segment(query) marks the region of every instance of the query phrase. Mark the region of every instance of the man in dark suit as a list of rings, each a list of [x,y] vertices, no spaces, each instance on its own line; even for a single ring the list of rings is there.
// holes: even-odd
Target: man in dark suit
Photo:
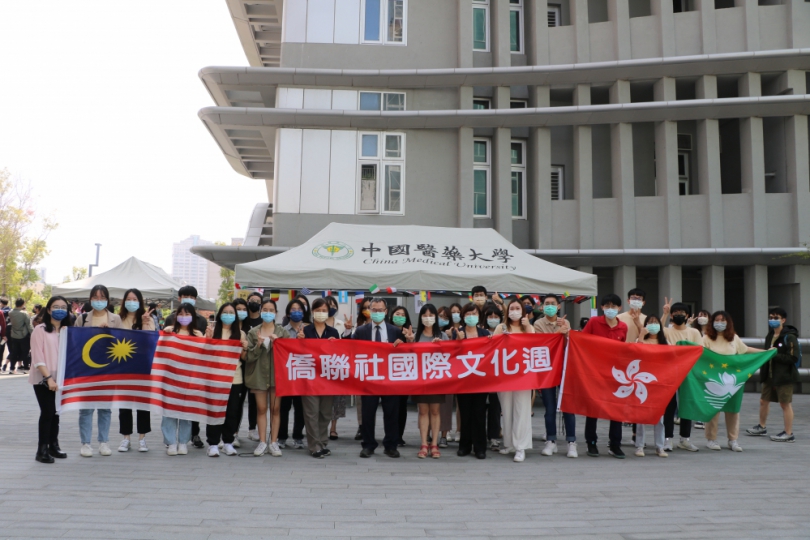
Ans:
[[[363,449],[360,454],[363,459],[371,456],[378,445],[375,436],[375,424],[378,405],[382,403],[384,419],[384,436],[383,443],[385,455],[397,459],[400,455],[397,449],[397,443],[399,439],[398,418],[399,396],[365,396],[361,396],[362,411],[362,424],[361,429],[363,437],[362,442]],[[370,305],[372,322],[359,327],[355,331],[352,339],[369,341],[386,342],[396,344],[402,343],[405,339],[400,328],[386,322],[387,308],[386,302],[380,298],[372,298]]]

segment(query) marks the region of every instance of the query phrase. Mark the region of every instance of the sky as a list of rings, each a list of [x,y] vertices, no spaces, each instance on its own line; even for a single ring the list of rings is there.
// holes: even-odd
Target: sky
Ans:
[[[243,66],[248,65],[224,0],[140,0],[136,3],[105,0],[0,0],[0,166],[32,185],[36,199],[35,210],[42,215],[51,215],[60,225],[48,238],[50,253],[43,262],[48,283],[60,283],[73,266],[86,266],[95,260],[95,243],[102,243],[99,271],[108,270],[132,256],[160,266],[171,274],[171,245],[195,233],[205,240],[230,242],[231,237],[244,237],[254,204],[268,201],[264,182],[246,178],[232,170],[197,115],[199,109],[214,104],[197,74],[204,66]]]

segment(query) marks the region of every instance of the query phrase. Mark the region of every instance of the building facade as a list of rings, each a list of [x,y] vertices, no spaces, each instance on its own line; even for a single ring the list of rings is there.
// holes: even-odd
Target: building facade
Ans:
[[[219,267],[207,260],[193,253],[191,249],[198,246],[212,246],[213,242],[203,240],[197,235],[193,235],[181,242],[173,243],[171,277],[184,285],[192,285],[197,289],[199,297],[208,299],[216,297],[221,280]]]
[[[810,239],[810,149],[807,116],[810,111],[810,1],[790,0],[226,0],[251,67],[206,67],[199,74],[216,104],[199,114],[235,171],[267,183],[269,204],[254,211],[245,245],[238,249],[196,248],[195,252],[224,265],[265,257],[304,241],[332,221],[369,224],[422,224],[453,227],[491,227],[522,248],[550,261],[598,274],[600,294],[615,291],[623,296],[635,285],[647,289],[650,307],[670,297],[710,311],[725,308],[733,315],[740,335],[765,336],[768,305],[782,305],[803,334],[810,330],[810,260],[796,255]]]

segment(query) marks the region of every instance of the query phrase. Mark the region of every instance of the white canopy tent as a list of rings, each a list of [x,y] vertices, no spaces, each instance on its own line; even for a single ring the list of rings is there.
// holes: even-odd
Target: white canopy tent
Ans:
[[[597,277],[550,263],[523,252],[492,229],[471,228],[467,229],[418,226],[379,226],[332,223],[303,244],[278,255],[261,260],[236,266],[235,280],[241,287],[269,287],[283,289],[367,290],[375,284],[384,290],[389,287],[411,291],[470,291],[474,285],[484,285],[488,290],[518,293],[551,293],[592,296],[597,294]]]
[[[86,300],[92,288],[96,285],[101,284],[107,287],[112,298],[121,300],[124,293],[131,288],[138,288],[146,299],[170,300],[177,298],[177,293],[181,285],[159,267],[132,257],[117,266],[107,271],[85,279],[54,286],[52,294],[63,296],[69,299]]]

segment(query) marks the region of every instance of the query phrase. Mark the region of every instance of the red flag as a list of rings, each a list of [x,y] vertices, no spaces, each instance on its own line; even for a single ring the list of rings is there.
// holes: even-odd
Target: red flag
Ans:
[[[657,423],[678,388],[701,355],[704,348],[697,346],[677,346],[624,343],[578,332],[571,331],[564,374],[560,409],[566,412],[583,415],[588,417],[635,423],[650,424]]]

